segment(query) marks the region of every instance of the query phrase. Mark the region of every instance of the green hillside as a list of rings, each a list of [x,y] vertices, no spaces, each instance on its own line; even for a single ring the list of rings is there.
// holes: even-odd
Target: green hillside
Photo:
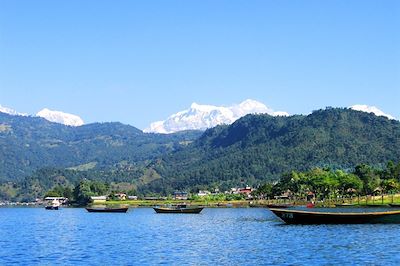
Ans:
[[[143,187],[143,191],[169,192],[177,188],[186,189],[214,185],[224,189],[243,183],[254,185],[264,181],[276,180],[284,173],[293,170],[306,170],[315,167],[329,167],[335,169],[353,169],[357,164],[364,163],[379,167],[384,166],[388,160],[400,161],[400,123],[394,120],[348,109],[332,108],[323,109],[306,116],[274,117],[267,115],[249,115],[228,126],[221,126],[208,130],[195,142],[187,148],[163,159],[151,166],[163,177]]]
[[[169,135],[157,134],[146,134],[136,128],[118,123],[99,123],[76,127],[69,127],[48,122],[42,118],[13,116],[0,113],[0,198],[15,199],[30,199],[42,196],[47,191],[57,186],[72,187],[84,179],[104,182],[114,186],[118,190],[120,186],[136,191],[140,194],[168,194],[178,189],[194,191],[205,188],[209,189],[218,187],[222,190],[241,185],[257,185],[265,182],[278,180],[284,174],[293,171],[306,171],[315,167],[350,170],[362,163],[377,167],[384,167],[388,161],[400,162],[400,122],[354,110],[337,108],[326,108],[306,116],[274,117],[267,115],[249,115],[237,120],[233,125],[216,127],[203,132],[183,132]]]
[[[136,164],[150,160],[183,147],[189,142],[197,138],[202,133],[194,131],[168,135],[162,134],[146,134],[137,128],[119,123],[97,123],[76,127],[71,127],[49,122],[41,118],[35,117],[12,116],[0,112],[0,181],[18,181],[30,175],[36,170],[51,167],[63,169],[68,168],[79,170],[100,169],[106,169],[122,163],[126,169]]]

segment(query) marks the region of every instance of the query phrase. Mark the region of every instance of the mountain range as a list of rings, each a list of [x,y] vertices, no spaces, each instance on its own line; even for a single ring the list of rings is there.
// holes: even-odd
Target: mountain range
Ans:
[[[248,99],[240,103],[228,107],[208,105],[201,105],[193,102],[190,108],[169,116],[166,120],[159,121],[151,123],[149,127],[142,131],[152,133],[161,133],[168,134],[188,130],[205,130],[220,125],[227,124],[231,124],[240,118],[248,114],[268,114],[272,116],[289,116],[288,112],[280,111],[275,111],[264,104],[254,100]],[[70,126],[80,126],[84,124],[83,119],[76,115],[59,111],[55,111],[44,108],[35,115],[36,116],[44,118],[49,121]],[[386,114],[375,106],[361,105],[357,104],[349,107],[351,109],[374,114],[378,116],[383,116],[392,119],[396,119],[392,115]],[[26,116],[28,114],[20,113],[10,108],[0,106],[0,112],[15,115]]]
[[[23,116],[0,113],[0,198],[15,199],[30,199],[41,196],[47,190],[56,185],[72,185],[85,178],[120,184],[128,184],[142,194],[168,194],[177,189],[192,191],[205,188],[216,187],[223,189],[243,184],[256,185],[262,182],[277,180],[283,173],[293,170],[302,170],[314,167],[325,167],[351,169],[357,164],[366,163],[379,167],[391,160],[400,161],[400,121],[348,108],[328,108],[306,115],[276,116],[265,114],[249,114],[228,125],[221,125],[202,131],[186,131],[169,134],[145,133],[134,127],[118,123],[97,123],[74,127],[50,122],[40,117]]]

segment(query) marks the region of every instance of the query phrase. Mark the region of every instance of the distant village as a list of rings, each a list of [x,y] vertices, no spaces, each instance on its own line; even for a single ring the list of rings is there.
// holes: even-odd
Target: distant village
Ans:
[[[147,196],[140,198],[137,196],[132,195],[128,195],[125,193],[116,193],[112,195],[114,199],[121,200],[121,201],[128,200],[158,200],[156,201],[162,200],[166,200],[170,199],[177,200],[190,200],[193,196],[202,197],[217,195],[224,194],[234,194],[243,195],[244,199],[252,199],[253,197],[251,193],[255,190],[251,187],[247,186],[243,188],[232,188],[228,191],[220,192],[219,189],[215,189],[213,192],[206,190],[201,190],[196,194],[190,194],[185,191],[175,191],[171,198],[169,197],[165,197]],[[110,196],[104,196],[92,196],[91,198],[93,202],[97,202],[109,200]]]
[[[151,196],[139,197],[135,195],[129,195],[125,193],[115,193],[111,195],[92,196],[90,200],[94,203],[98,203],[105,202],[109,200],[129,201],[140,200],[150,201],[177,200],[189,200],[195,198],[203,198],[208,196],[227,195],[241,195],[243,199],[247,199],[249,200],[253,199],[252,193],[255,189],[249,186],[232,188],[228,191],[221,192],[219,189],[215,189],[212,191],[205,190],[201,190],[195,194],[191,194],[185,191],[175,191],[171,197]],[[20,202],[0,201],[0,206],[30,206],[43,205],[45,202],[50,201],[55,199],[59,200],[63,204],[68,204],[68,198],[60,197],[47,197],[42,199],[38,198],[32,202]]]

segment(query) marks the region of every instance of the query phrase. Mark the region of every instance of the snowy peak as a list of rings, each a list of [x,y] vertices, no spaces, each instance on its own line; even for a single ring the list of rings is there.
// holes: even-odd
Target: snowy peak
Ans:
[[[27,114],[19,113],[16,111],[10,108],[6,107],[4,107],[0,105],[0,112],[5,113],[11,115],[16,115],[27,116]]]
[[[385,113],[376,107],[375,106],[361,105],[352,105],[354,106],[350,106],[349,108],[354,110],[359,111],[370,113],[372,113],[376,115],[377,116],[383,116],[393,120],[397,119],[396,118],[390,115]]]
[[[80,126],[84,124],[84,121],[78,116],[72,114],[66,113],[59,111],[53,111],[46,108],[37,113],[36,116],[42,117],[43,118],[51,122],[59,123],[62,124],[70,126]]]
[[[41,117],[51,122],[59,123],[70,126],[79,126],[84,124],[84,121],[78,116],[71,114],[65,113],[58,111],[53,111],[46,108],[36,114],[36,116]],[[6,107],[4,107],[0,105],[0,112],[2,113],[6,113],[10,115],[28,116],[28,114],[22,113],[20,113],[10,108]]]
[[[177,113],[172,115],[165,120],[152,123],[149,128],[145,129],[144,132],[165,133],[172,133],[185,130],[202,130],[223,124],[230,124],[232,123],[241,117],[248,114],[265,113],[275,116],[286,116],[289,114],[285,112],[274,112],[272,109],[257,101],[248,99],[239,104],[228,107],[221,107],[209,105],[201,105],[193,102],[189,109]]]

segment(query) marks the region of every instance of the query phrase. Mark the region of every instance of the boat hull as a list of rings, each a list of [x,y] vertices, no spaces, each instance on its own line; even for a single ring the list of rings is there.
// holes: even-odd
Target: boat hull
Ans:
[[[126,213],[128,210],[127,206],[126,208],[87,208],[85,209],[89,212],[108,213]]]
[[[400,211],[373,212],[353,213],[349,213],[343,212],[339,213],[331,212],[313,212],[296,210],[278,209],[270,209],[275,215],[288,224],[364,224],[387,223],[400,223]]]
[[[45,206],[45,209],[48,210],[59,210],[59,207],[57,206]]]
[[[344,203],[342,204],[335,204],[336,207],[356,207],[357,205],[358,204],[348,203]]]
[[[286,208],[293,207],[293,204],[267,204],[267,207],[270,208]]]
[[[204,209],[201,207],[197,208],[177,208],[179,209],[171,208],[152,208],[158,213],[176,213],[193,214],[197,214],[199,213]]]

